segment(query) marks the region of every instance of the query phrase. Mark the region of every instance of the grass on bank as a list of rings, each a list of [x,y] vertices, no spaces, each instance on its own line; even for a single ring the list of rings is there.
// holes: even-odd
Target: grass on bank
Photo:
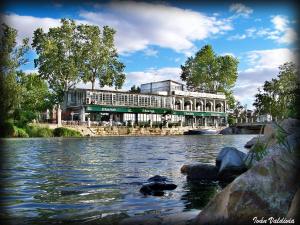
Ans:
[[[11,121],[7,121],[4,125],[0,130],[0,137],[19,137],[23,138],[34,137],[81,137],[82,135],[80,132],[66,128],[61,127],[53,129],[51,129],[47,127],[43,127],[32,125],[26,125],[23,127],[19,127]]]

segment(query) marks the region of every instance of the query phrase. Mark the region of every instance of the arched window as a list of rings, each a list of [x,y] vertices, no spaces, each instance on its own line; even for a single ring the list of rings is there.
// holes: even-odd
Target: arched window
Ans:
[[[204,104],[202,100],[200,102],[199,100],[196,104],[196,111],[203,111],[203,108]]]
[[[206,103],[206,111],[213,111],[213,103],[210,101]]]

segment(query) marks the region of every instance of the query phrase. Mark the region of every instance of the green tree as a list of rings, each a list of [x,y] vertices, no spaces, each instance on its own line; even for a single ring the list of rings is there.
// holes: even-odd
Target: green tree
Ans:
[[[289,62],[284,64],[279,67],[279,72],[278,76],[270,81],[265,81],[262,92],[260,88],[255,96],[255,101],[253,104],[256,108],[259,114],[270,114],[273,118],[277,118],[282,119],[290,116],[295,117],[297,113],[296,104],[297,93],[299,92],[299,71],[294,63]]]
[[[237,59],[229,55],[221,56],[216,55],[210,45],[205,45],[201,50],[196,53],[194,57],[190,57],[186,60],[185,64],[181,66],[181,80],[186,81],[187,87],[190,91],[205,91],[224,92],[231,107],[234,105],[232,90],[234,86],[238,76],[237,69],[238,63]]]
[[[28,38],[23,39],[21,46],[18,47],[16,40],[17,34],[17,30],[6,25],[7,24],[2,24],[1,30],[0,49],[1,47],[0,56],[0,130],[6,129],[5,124],[8,119],[11,118],[14,111],[19,105],[21,101],[21,86],[17,82],[17,68],[27,62],[25,55],[29,49],[28,42]]]
[[[35,64],[38,69],[40,77],[48,82],[49,86],[54,92],[57,98],[57,103],[61,103],[65,94],[78,83],[80,79],[79,62],[80,58],[78,53],[79,47],[79,43],[76,38],[78,36],[75,22],[73,20],[61,19],[61,27],[50,28],[46,34],[41,27],[34,31],[34,34],[32,46],[36,51],[38,58],[34,60]]]
[[[102,35],[98,26],[86,25],[79,25],[78,28],[79,41],[81,46],[80,51],[80,58],[82,74],[82,79],[85,83],[90,81],[92,84],[92,89],[94,89],[96,79],[100,80],[99,81],[100,87],[104,87],[106,85],[111,86],[115,86],[117,90],[117,88],[121,88],[125,80],[124,68],[125,68],[124,64],[118,61],[118,55],[116,49],[114,45],[114,39],[115,31],[111,28],[107,26],[103,26],[103,31]]]
[[[140,93],[141,91],[140,87],[138,86],[133,85],[130,90],[129,92],[132,93]]]
[[[21,87],[21,93],[22,97],[19,106],[14,113],[14,118],[18,123],[19,126],[23,126],[34,119],[39,119],[39,114],[47,109],[52,108],[53,104],[52,100],[52,96],[49,90],[46,82],[42,79],[41,79],[39,75],[34,73],[26,74],[22,72],[18,72],[19,81],[18,82]]]

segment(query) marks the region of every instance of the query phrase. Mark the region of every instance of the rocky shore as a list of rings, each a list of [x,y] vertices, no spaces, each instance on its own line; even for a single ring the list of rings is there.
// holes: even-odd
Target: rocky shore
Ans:
[[[299,222],[299,205],[300,191],[299,176],[297,173],[300,167],[298,159],[299,154],[298,149],[300,142],[300,125],[298,120],[292,119],[287,119],[278,124],[273,123],[266,126],[264,130],[264,134],[254,138],[245,144],[245,147],[250,149],[247,154],[232,147],[226,147],[222,149],[217,156],[215,165],[201,163],[190,165],[183,165],[181,169],[182,174],[186,174],[188,182],[198,181],[203,182],[217,182],[224,188],[215,195],[199,214],[195,211],[162,217],[158,216],[140,216],[123,219],[120,224],[124,225],[135,224],[171,225],[180,224],[184,225],[233,224],[253,224],[255,220],[273,218],[273,222],[278,220],[282,222],[286,220]]]
[[[299,176],[297,173],[299,170],[298,149],[300,140],[299,131],[300,125],[298,120],[292,119],[286,119],[279,124],[279,126],[273,123],[266,126],[263,136],[250,141],[245,145],[251,148],[246,158],[245,164],[249,163],[249,158],[253,159],[251,165],[246,165],[250,168],[235,179],[213,198],[194,220],[193,224],[253,224],[253,218],[284,218],[296,221],[298,215],[300,215],[298,206],[299,192]],[[260,153],[265,150],[265,154],[261,160],[256,159],[256,155]],[[266,149],[258,148],[264,145]]]

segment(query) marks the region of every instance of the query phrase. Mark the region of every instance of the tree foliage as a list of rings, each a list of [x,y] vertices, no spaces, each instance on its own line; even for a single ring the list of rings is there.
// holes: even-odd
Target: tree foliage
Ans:
[[[13,112],[19,105],[21,101],[21,92],[22,88],[17,82],[18,78],[17,75],[17,71],[18,67],[27,62],[25,55],[29,49],[28,43],[28,39],[23,39],[21,46],[17,46],[16,38],[17,36],[17,30],[10,27],[5,24],[2,24],[1,30],[0,49],[1,47],[0,56],[0,126],[3,130],[3,124],[12,116]]]
[[[114,43],[114,37],[115,31],[107,26],[103,28],[102,34],[98,26],[88,25],[81,24],[77,26],[73,20],[61,19],[61,27],[52,28],[46,33],[40,28],[35,31],[32,45],[36,50],[38,57],[35,61],[35,66],[38,67],[40,76],[48,82],[51,88],[57,96],[57,103],[61,103],[65,94],[77,84],[81,80],[84,82],[92,82],[93,90],[97,78],[101,87],[106,85],[121,88],[125,80],[124,69],[124,64],[118,61],[118,55]]]
[[[140,93],[141,91],[140,87],[138,86],[133,85],[130,90],[129,92],[132,93]]]
[[[257,111],[261,114],[270,114],[274,118],[276,117],[280,119],[285,118],[289,116],[295,117],[297,112],[296,106],[296,102],[297,94],[299,91],[299,72],[295,64],[290,62],[284,64],[279,67],[279,72],[278,76],[270,81],[265,81],[263,86],[263,90],[259,89],[257,94],[255,96],[255,101],[253,104],[256,108]]]
[[[50,87],[57,95],[57,103],[62,102],[64,94],[70,89],[74,87],[79,81],[79,66],[78,43],[76,39],[76,33],[77,31],[75,22],[73,20],[61,19],[61,27],[50,28],[46,34],[41,27],[34,31],[34,34],[32,46],[37,51],[38,58],[34,60],[35,66],[38,67],[39,75],[48,82]]]
[[[180,66],[182,70],[181,77],[182,81],[186,81],[188,89],[192,91],[229,91],[234,85],[238,76],[237,71],[238,60],[233,57],[228,55],[222,56],[217,56],[210,45],[205,45],[201,50],[196,53],[194,57],[190,57],[186,60],[185,65]]]
[[[111,28],[107,26],[103,26],[103,31],[102,35],[98,26],[86,25],[79,25],[78,28],[79,39],[81,44],[80,47],[80,58],[82,73],[83,74],[82,79],[85,83],[90,81],[92,84],[92,89],[94,89],[96,79],[100,80],[99,81],[100,87],[104,87],[106,85],[110,86],[114,86],[117,88],[121,88],[125,80],[125,75],[123,72],[125,67],[124,64],[118,61],[118,55],[116,49],[114,45],[114,39],[115,31]]]
[[[181,66],[181,80],[186,81],[187,87],[190,91],[204,91],[208,92],[212,91],[217,92],[224,92],[228,101],[230,106],[233,107],[234,103],[234,98],[231,90],[234,86],[238,76],[237,69],[238,63],[237,59],[229,55],[221,56],[216,55],[210,45],[205,45],[201,50],[196,53],[194,57],[190,57],[186,60],[185,64]]]
[[[34,119],[38,119],[39,114],[45,111],[53,106],[52,95],[49,90],[47,83],[42,79],[41,79],[39,75],[34,73],[26,74],[22,72],[18,72],[18,82],[21,88],[21,96],[19,107],[15,109],[14,113],[14,117],[15,121],[18,121],[18,126],[23,126]]]

